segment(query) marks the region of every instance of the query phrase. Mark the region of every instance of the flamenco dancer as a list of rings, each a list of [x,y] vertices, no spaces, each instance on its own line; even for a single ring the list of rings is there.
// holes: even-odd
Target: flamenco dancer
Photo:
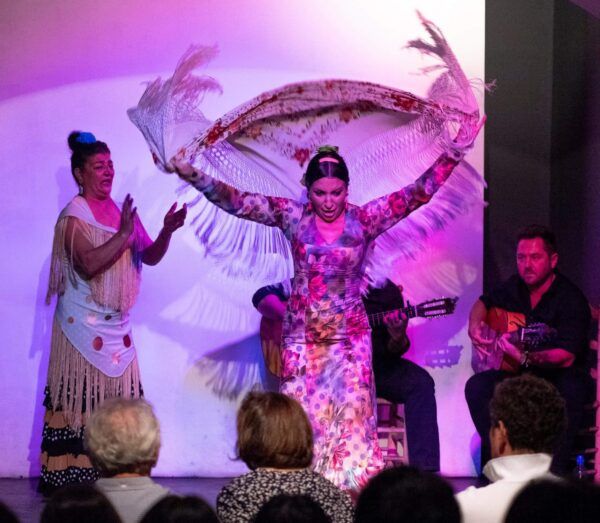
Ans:
[[[177,112],[181,120],[182,91],[186,92],[187,101],[200,98],[187,74],[193,66],[194,56],[188,54],[171,79],[164,83],[157,81],[150,86],[130,116],[146,137],[156,163],[166,171],[175,172],[187,183],[202,193],[207,200],[232,216],[277,229],[288,243],[294,272],[283,325],[281,392],[298,400],[307,412],[315,437],[313,468],[342,489],[353,490],[361,488],[383,465],[376,432],[375,391],[371,360],[371,334],[361,297],[366,287],[366,259],[374,240],[430,200],[446,181],[475,139],[481,126],[476,105],[468,110],[454,110],[440,100],[424,100],[407,93],[372,84],[340,80],[295,84],[264,94],[208,125],[172,158],[162,138],[155,135],[158,119]],[[241,190],[221,180],[229,167],[243,176],[243,161],[235,148],[235,137],[241,135],[277,146],[277,134],[286,118],[294,125],[300,122],[304,129],[331,129],[333,119],[322,125],[322,119],[335,114],[335,123],[379,108],[388,112],[399,111],[417,114],[421,117],[411,128],[412,132],[431,135],[438,151],[424,173],[402,189],[374,198],[361,206],[348,203],[349,168],[336,147],[322,146],[309,161],[303,178],[307,199],[265,195],[260,192]],[[457,80],[470,95],[470,88],[445,42],[429,22],[423,21],[455,75],[444,78],[445,86],[452,84],[454,99],[458,98]],[[454,139],[449,135],[448,122],[453,122],[459,129]],[[212,218],[207,218],[207,230],[219,229]],[[215,86],[195,80],[199,90]],[[289,156],[303,161],[296,146]],[[190,116],[202,120],[201,112]],[[171,103],[179,107],[165,109]]]
[[[83,432],[86,421],[94,410],[106,399],[119,396],[135,398],[142,396],[139,368],[128,312],[135,303],[140,286],[142,264],[155,265],[161,261],[168,248],[172,234],[183,225],[187,211],[185,205],[179,210],[173,205],[164,217],[164,225],[156,240],[151,240],[137,215],[132,198],[128,195],[120,209],[110,196],[115,172],[108,145],[87,132],[72,132],[67,140],[71,149],[71,172],[80,191],[60,213],[55,228],[49,288],[46,299],[48,304],[54,294],[58,295],[52,332],[51,349],[44,406],[46,410],[42,440],[42,470],[38,490],[47,495],[66,484],[94,482],[99,476],[83,447]]]
[[[204,194],[207,199],[232,215],[281,229],[290,242],[294,261],[294,277],[282,329],[282,375],[280,391],[298,400],[309,416],[315,437],[314,469],[342,488],[355,489],[364,485],[369,478],[384,466],[377,441],[374,384],[371,360],[371,331],[361,298],[364,258],[370,243],[382,233],[430,200],[464,155],[458,147],[443,154],[414,184],[358,207],[347,202],[349,173],[344,160],[333,147],[322,147],[308,164],[305,179],[308,195],[308,203],[240,191],[201,172],[185,161],[174,160],[173,167],[182,178]]]

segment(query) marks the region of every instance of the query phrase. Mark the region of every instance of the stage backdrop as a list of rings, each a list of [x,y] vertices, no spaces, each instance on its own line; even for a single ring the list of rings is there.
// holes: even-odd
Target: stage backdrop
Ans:
[[[298,80],[337,77],[371,81],[405,89],[424,96],[431,79],[413,73],[431,62],[403,48],[408,39],[424,36],[415,14],[416,7],[441,27],[470,78],[484,76],[484,2],[435,0],[379,1],[316,0],[208,1],[116,1],[62,0],[58,2],[26,0],[2,3],[0,61],[0,198],[2,255],[0,262],[1,327],[0,332],[0,476],[36,476],[43,412],[42,405],[53,307],[44,304],[54,223],[58,213],[75,192],[66,139],[72,129],[90,130],[109,144],[117,171],[112,195],[119,201],[130,192],[152,237],[158,233],[164,213],[175,199],[176,179],[157,172],[142,137],[126,117],[126,108],[136,104],[147,80],[168,75],[190,43],[217,44],[221,54],[206,70],[223,84],[224,95],[206,100],[205,113],[212,119],[262,91]],[[259,317],[249,301],[259,282],[226,279],[202,253],[189,227],[175,235],[166,258],[159,266],[145,269],[141,295],[133,313],[134,337],[138,349],[146,398],[155,406],[163,431],[163,446],[155,475],[230,476],[244,472],[244,465],[234,460],[235,412],[244,392],[254,386],[274,386],[266,377],[257,336]],[[463,397],[463,386],[470,373],[470,346],[466,332],[467,313],[481,289],[482,207],[435,235],[418,260],[398,266],[394,279],[405,286],[406,296],[414,302],[436,295],[460,296],[455,316],[426,323],[413,320],[409,330],[413,345],[409,357],[426,366],[436,380],[443,474],[469,475],[474,473],[473,451],[478,442]],[[483,149],[481,137],[468,161],[482,173]]]

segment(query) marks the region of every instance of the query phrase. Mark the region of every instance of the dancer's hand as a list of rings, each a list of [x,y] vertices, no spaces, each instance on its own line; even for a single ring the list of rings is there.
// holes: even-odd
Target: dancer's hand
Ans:
[[[195,170],[189,160],[185,158],[182,151],[179,151],[165,166],[166,171],[171,173],[176,172],[180,177],[187,178],[194,174]]]
[[[184,203],[180,210],[176,210],[177,206],[177,202],[175,202],[168,211],[165,215],[163,225],[163,229],[166,233],[171,234],[176,230],[183,226],[187,213],[187,205]]]
[[[119,233],[129,240],[133,232],[137,209],[138,208],[133,207],[133,199],[128,193],[122,206],[119,230]]]
[[[461,124],[461,125],[454,140],[454,142],[462,147],[467,147],[473,144],[481,129],[486,122],[487,116],[483,114],[483,117],[479,120],[475,126],[470,125],[466,123]]]

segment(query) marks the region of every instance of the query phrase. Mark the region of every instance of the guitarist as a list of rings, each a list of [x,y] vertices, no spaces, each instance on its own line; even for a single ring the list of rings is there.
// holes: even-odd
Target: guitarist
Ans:
[[[571,468],[569,458],[575,436],[582,420],[584,404],[591,400],[592,388],[591,377],[583,370],[587,359],[590,316],[589,304],[582,292],[556,269],[558,258],[554,234],[544,226],[533,225],[523,229],[518,235],[516,254],[517,273],[489,294],[484,294],[473,305],[469,319],[469,335],[473,343],[474,357],[484,359],[494,351],[501,351],[506,361],[516,362],[517,373],[530,372],[553,383],[565,400],[568,420],[566,432],[560,440],[554,457],[553,471],[565,475]],[[514,372],[496,368],[477,373],[467,381],[465,389],[466,400],[475,426],[481,438],[481,468],[490,458],[489,440],[490,421],[488,406],[496,384],[510,376],[514,376]],[[527,323],[540,322],[556,330],[556,335],[549,341],[544,343],[534,351],[514,340],[508,332],[497,337],[491,336],[486,326],[489,310],[495,307],[523,315]]]
[[[440,464],[439,449],[439,440],[434,382],[428,372],[414,363],[401,357],[411,346],[406,333],[407,317],[397,311],[386,314],[382,325],[372,326],[373,363],[377,395],[390,401],[404,404],[410,464],[429,471],[439,471]],[[253,304],[264,317],[274,320],[282,320],[286,307],[285,303],[289,296],[284,282],[260,288],[253,296]],[[380,288],[370,287],[367,294],[363,299],[367,314],[379,313],[402,308],[404,304],[401,289],[388,279]]]

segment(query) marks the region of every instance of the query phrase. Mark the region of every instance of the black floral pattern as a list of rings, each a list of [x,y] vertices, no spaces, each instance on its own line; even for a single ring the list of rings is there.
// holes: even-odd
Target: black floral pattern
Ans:
[[[264,503],[279,494],[301,495],[307,495],[320,505],[333,523],[353,523],[353,507],[349,495],[338,488],[332,483],[317,473],[307,470],[283,472],[256,470],[235,479],[221,490],[217,499],[217,513],[221,523],[250,523],[258,512]]]

